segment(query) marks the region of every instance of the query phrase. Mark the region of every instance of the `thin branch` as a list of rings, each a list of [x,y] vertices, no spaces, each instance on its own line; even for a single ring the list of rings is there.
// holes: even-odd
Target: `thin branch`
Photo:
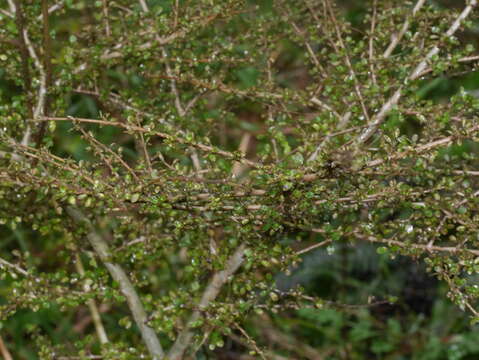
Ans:
[[[207,92],[205,91],[201,91],[201,92],[195,95],[187,104],[184,110],[185,114],[187,114],[201,97]]]
[[[179,8],[179,0],[175,0],[175,5],[173,9],[174,15],[174,19],[173,28],[175,28],[176,29],[178,24]]]
[[[360,104],[364,116],[369,122],[369,116],[362,93],[360,88],[360,84],[358,78],[351,61],[348,50],[342,36],[337,22],[336,17],[329,1],[330,0],[326,0],[325,4],[330,14],[336,33],[337,38],[339,43],[345,54],[345,61],[349,69],[350,75],[352,77],[354,84],[354,88]]]
[[[73,220],[79,224],[85,224],[88,229],[88,233],[87,237],[91,245],[110,273],[113,279],[119,284],[120,290],[126,299],[134,320],[139,329],[145,344],[150,354],[154,360],[160,360],[164,358],[164,352],[157,336],[152,328],[147,325],[147,316],[139,296],[130,280],[122,267],[118,264],[111,262],[111,253],[108,244],[85,215],[79,210],[73,207],[69,206],[67,212]]]
[[[247,341],[255,351],[261,358],[261,359],[265,360],[267,359],[263,351],[257,346],[256,342],[239,324],[235,323],[234,324],[235,326],[246,339]]]
[[[105,344],[109,342],[98,308],[95,301],[92,299],[88,299],[87,303],[94,325],[101,344]],[[80,256],[76,253],[75,262],[75,266],[78,273],[83,277],[85,276],[85,272]],[[86,292],[90,292],[91,288],[89,284],[85,282],[84,289]]]
[[[1,336],[0,337],[0,354],[1,354],[3,359],[6,360],[13,360],[13,358],[11,355],[11,354],[8,349]]]
[[[303,39],[303,42],[314,65],[320,70],[324,72],[324,68],[323,68],[312,47],[308,41],[305,34],[304,33],[297,25],[294,21],[290,20],[289,21],[290,25],[291,25],[298,36]],[[287,12],[283,10],[283,15],[287,17]]]
[[[190,28],[184,28],[176,31],[168,35],[155,37],[155,41],[148,41],[138,46],[138,51],[143,51],[148,50],[154,47],[167,45],[173,42],[177,39],[182,38],[193,30]],[[117,50],[121,48],[124,44],[119,44],[111,51],[107,51],[100,56],[101,60],[106,60],[115,59],[123,56],[123,53]],[[197,21],[199,28],[207,25],[220,16],[222,14],[213,14],[207,17],[203,17],[200,19],[192,19]],[[86,64],[81,64],[74,72],[74,73],[78,72],[86,68]]]
[[[382,164],[388,161],[400,159],[412,154],[416,154],[428,151],[439,147],[448,145],[457,140],[456,136],[451,135],[451,136],[446,137],[415,147],[408,151],[405,151],[391,155],[386,159],[379,159],[370,161],[364,166],[367,168],[374,167]],[[473,133],[479,130],[479,125],[472,127],[468,132]]]
[[[109,37],[111,36],[111,32],[109,20],[109,13],[108,4],[108,0],[102,0],[103,14],[103,16],[105,20],[105,33],[107,37]]]
[[[81,334],[84,332],[85,328],[89,326],[93,321],[91,314],[87,316],[86,316],[81,319],[74,325],[72,330],[76,333]],[[99,314],[105,313],[111,309],[111,306],[107,304],[101,304],[99,308],[98,307]]]
[[[194,97],[187,105],[187,109],[184,108],[182,104],[180,94],[178,90],[175,78],[168,59],[168,54],[167,50],[163,47],[161,47],[161,51],[164,59],[165,59],[165,64],[167,76],[171,78],[170,82],[171,90],[174,96],[175,106],[177,110],[179,116],[183,117],[194,105],[199,97]],[[195,169],[199,175],[201,171],[201,163],[198,155],[196,151],[192,150],[191,158]],[[139,0],[143,11],[145,12],[149,12],[149,8],[144,0]],[[161,40],[157,35],[157,41],[160,42]]]
[[[8,11],[4,9],[0,9],[0,13],[1,13],[6,16],[12,18],[14,17],[14,15]]]
[[[175,106],[180,117],[185,115],[185,111],[181,103],[181,101],[179,93],[177,87],[176,81],[169,63],[168,58],[168,54],[166,50],[165,50],[163,46],[161,49],[163,57],[165,60],[165,64],[166,72],[167,76],[171,79],[170,82],[171,90],[174,96],[175,100]]]
[[[149,10],[148,6],[145,0],[139,0],[140,5],[142,9],[142,11],[146,12],[150,11]]]
[[[373,9],[370,29],[369,44],[369,61],[372,81],[374,85],[377,85],[377,81],[375,72],[374,63],[375,58],[374,53],[375,55],[374,48],[374,37],[376,24],[377,10],[377,0],[373,0]]]
[[[65,0],[62,0],[57,3],[53,5],[48,8],[48,13],[50,14],[54,12],[63,8],[65,4]],[[43,17],[43,14],[42,14],[37,17],[37,20],[41,21]]]
[[[214,274],[214,275],[204,291],[198,306],[198,310],[194,310],[185,328],[181,331],[167,356],[168,360],[178,360],[182,359],[184,353],[192,341],[193,335],[193,331],[190,326],[201,317],[201,313],[206,310],[209,304],[214,301],[219,294],[223,286],[229,281],[231,276],[239,269],[243,262],[246,249],[246,244],[241,244],[227,261],[225,269]]]
[[[26,97],[27,109],[27,117],[33,117],[32,80],[29,65],[29,51],[27,45],[27,41],[28,37],[26,33],[26,27],[23,12],[22,3],[18,0],[8,0],[10,10],[15,16],[16,24],[18,32],[19,48],[22,70],[22,75]],[[31,132],[29,124],[26,124],[25,132],[22,140],[22,144],[27,145],[29,141]]]
[[[153,172],[152,164],[148,150],[146,146],[146,143],[143,132],[142,134],[141,132],[139,135],[139,142],[136,142],[137,145],[140,145],[142,153],[143,153],[143,157],[146,162],[150,176]],[[139,126],[139,121],[137,123]]]
[[[324,4],[330,14],[331,19],[334,25],[336,33],[336,36],[341,47],[345,52],[345,61],[349,69],[350,75],[353,78],[355,91],[358,98],[364,115],[368,123],[370,119],[359,85],[359,83],[350,58],[345,44],[342,38],[339,27],[336,20],[333,10],[330,5],[329,1],[325,1]],[[312,162],[317,159],[318,156],[323,148],[330,140],[332,136],[327,136],[316,148],[312,154],[308,157],[307,162]],[[346,113],[339,117],[339,123],[336,130],[342,130],[348,123],[352,115],[351,111],[347,111]],[[333,45],[336,51],[339,51],[333,41]],[[310,7],[308,6],[309,10],[314,13]],[[318,24],[319,26],[319,20],[317,20]]]
[[[7,0],[9,7],[10,11],[12,14],[16,14],[18,16],[17,12],[17,8],[20,3],[19,4],[19,0]],[[22,12],[20,11],[19,11],[20,13]]]
[[[330,350],[325,352],[324,354],[319,352],[314,348],[308,345],[302,341],[294,337],[293,334],[287,334],[282,332],[275,328],[272,322],[268,316],[263,316],[254,322],[257,328],[260,332],[268,341],[276,344],[283,349],[295,353],[301,358],[312,360],[319,360],[328,359]]]
[[[28,272],[19,266],[15,264],[13,264],[2,258],[0,258],[0,268],[4,266],[10,268],[15,271],[24,276],[28,276]]]
[[[408,17],[403,24],[400,30],[397,34],[392,34],[392,39],[389,45],[385,51],[383,55],[384,58],[388,58],[392,53],[398,45],[402,38],[409,28],[410,24],[410,18]],[[418,0],[418,1],[413,9],[411,18],[414,18],[416,15],[424,5],[426,1],[427,0]]]
[[[13,5],[13,11],[11,12],[7,11],[3,9],[0,9],[0,12],[7,16],[8,17],[12,18],[16,17],[14,15],[15,11],[14,8],[15,8],[14,4],[12,0],[8,0],[10,9],[12,9],[12,3]],[[51,6],[48,10],[49,15],[50,14],[62,8],[63,8],[64,4],[63,0],[62,1],[56,4]],[[37,18],[37,20],[41,21],[43,15],[39,15]]]

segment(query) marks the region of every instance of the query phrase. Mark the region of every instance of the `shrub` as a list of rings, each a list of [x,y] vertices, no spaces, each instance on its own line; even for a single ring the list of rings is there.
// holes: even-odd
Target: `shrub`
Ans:
[[[447,297],[477,320],[478,228],[477,145],[479,101],[464,88],[449,99],[428,97],[430,89],[445,79],[473,73],[478,57],[467,33],[474,23],[476,0],[470,0],[461,9],[453,10],[420,0],[408,7],[391,1],[369,1],[355,18],[345,18],[339,5],[330,1],[243,1],[237,0],[145,1],[5,1],[0,16],[1,105],[0,214],[3,234],[20,235],[19,246],[8,241],[0,248],[3,286],[0,312],[4,320],[22,315],[22,311],[59,310],[67,321],[87,305],[95,329],[80,340],[52,339],[31,322],[24,330],[35,342],[41,358],[182,359],[204,348],[223,347],[226,338],[235,338],[263,358],[269,356],[243,328],[247,316],[301,309],[300,316],[311,316],[306,309],[327,307],[332,304],[297,287],[278,291],[274,274],[293,271],[306,253],[323,247],[332,252],[340,243],[359,248],[363,242],[378,244],[377,253],[421,259],[431,273],[448,286]],[[381,353],[388,345],[378,344],[374,351]],[[110,322],[106,324],[100,302]]]

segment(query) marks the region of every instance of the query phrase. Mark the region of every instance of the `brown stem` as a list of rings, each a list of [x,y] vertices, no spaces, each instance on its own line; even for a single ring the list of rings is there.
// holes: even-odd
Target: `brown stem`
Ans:
[[[120,290],[125,297],[135,322],[139,329],[144,342],[150,354],[154,360],[160,360],[164,358],[164,354],[163,349],[156,334],[152,328],[147,325],[147,316],[140,298],[129,278],[121,266],[111,261],[111,252],[107,243],[90,221],[80,210],[70,206],[67,211],[71,218],[80,224],[86,224],[89,231],[87,237],[94,250],[110,273],[112,277],[119,285]]]
[[[51,60],[52,56],[51,39],[50,33],[48,0],[42,0],[42,9],[43,31],[43,66],[45,77],[44,92],[45,90],[45,100],[43,104],[43,109],[40,109],[44,116],[48,116],[50,111],[51,103],[51,97],[49,93],[51,91],[52,77],[52,64]],[[46,131],[46,123],[41,123],[35,138],[36,147],[40,146]]]
[[[11,354],[5,344],[1,336],[0,337],[0,353],[2,356],[4,360],[13,360],[13,358],[11,355]]]

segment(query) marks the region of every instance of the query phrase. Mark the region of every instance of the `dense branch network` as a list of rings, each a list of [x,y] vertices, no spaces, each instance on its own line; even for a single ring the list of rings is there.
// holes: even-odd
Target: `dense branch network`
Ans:
[[[421,36],[429,21],[441,19],[441,10],[430,8],[421,0],[408,10],[392,33],[384,31],[394,7],[374,0],[360,32],[343,19],[339,8],[330,0],[297,4],[284,0],[263,14],[243,1],[219,1],[213,12],[200,0],[187,7],[174,0],[167,11],[149,7],[146,1],[126,5],[102,1],[99,16],[85,19],[92,22],[63,45],[53,36],[51,16],[69,14],[71,4],[42,1],[40,9],[11,0],[1,19],[17,30],[0,34],[19,44],[19,55],[9,42],[0,43],[13,60],[7,68],[21,80],[21,92],[2,112],[0,185],[2,189],[2,217],[8,213],[9,226],[29,226],[66,251],[65,269],[71,260],[82,278],[91,276],[81,257],[98,258],[108,272],[93,277],[101,286],[66,286],[2,255],[0,268],[30,285],[35,275],[53,289],[50,294],[36,287],[14,298],[5,313],[65,296],[65,304],[87,301],[103,351],[115,342],[106,331],[94,298],[109,286],[111,298],[125,301],[148,354],[154,359],[178,360],[194,353],[215,330],[226,336],[228,326],[235,327],[255,350],[257,346],[238,323],[273,300],[257,295],[275,286],[271,274],[294,267],[306,253],[338,243],[366,242],[383,245],[379,251],[424,257],[430,270],[450,285],[450,297],[477,316],[477,295],[468,273],[477,272],[478,242],[477,163],[472,153],[462,149],[478,141],[478,100],[463,92],[446,103],[434,103],[418,97],[425,78],[452,70],[471,71],[479,57],[459,44],[456,37],[478,2],[470,0],[458,14],[447,13],[448,24],[438,23],[438,35]],[[77,111],[66,101],[76,95],[94,103],[98,111]],[[304,52],[292,69],[284,55],[292,44]],[[290,235],[315,240],[293,247],[282,244],[282,239]],[[85,154],[80,161],[71,149],[76,145]],[[176,288],[160,282],[178,276]],[[146,271],[154,273],[154,280],[141,278]],[[306,298],[299,294],[295,300],[299,305]],[[109,275],[119,287],[108,285]],[[62,130],[73,141],[61,139]],[[36,209],[30,216],[22,214],[28,209]],[[416,123],[419,130],[409,136]],[[241,311],[230,310],[240,303]],[[26,21],[40,18],[39,24]]]

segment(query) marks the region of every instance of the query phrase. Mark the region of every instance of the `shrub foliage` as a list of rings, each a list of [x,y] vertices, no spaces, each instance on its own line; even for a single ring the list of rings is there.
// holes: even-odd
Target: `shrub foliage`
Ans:
[[[158,0],[154,1],[36,1],[8,0],[0,2],[0,80],[0,218],[3,234],[22,233],[22,242],[1,246],[2,303],[0,313],[4,322],[24,311],[57,307],[67,315],[87,307],[95,327],[80,342],[54,341],[34,327],[26,328],[42,358],[166,359],[175,360],[193,357],[200,349],[222,347],[226,337],[238,337],[261,358],[270,356],[242,326],[249,315],[329,306],[324,299],[309,295],[300,288],[278,291],[274,274],[293,271],[306,253],[325,246],[332,251],[337,244],[377,243],[377,253],[406,256],[424,261],[429,271],[448,286],[447,297],[478,321],[479,222],[477,142],[479,102],[463,88],[449,100],[428,98],[428,89],[442,79],[473,72],[479,57],[468,39],[475,17],[476,0],[469,0],[460,8],[449,9],[422,0],[412,3],[370,0],[356,18],[347,18],[335,1]],[[115,323],[104,322],[104,312],[114,312]]]

